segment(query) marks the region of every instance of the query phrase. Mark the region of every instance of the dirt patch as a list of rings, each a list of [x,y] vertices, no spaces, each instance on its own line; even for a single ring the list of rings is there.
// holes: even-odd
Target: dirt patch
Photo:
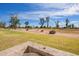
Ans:
[[[24,29],[19,29],[15,30],[12,31],[14,31],[27,32],[39,34],[50,35],[55,35],[59,36],[57,35],[62,36],[74,38],[79,38],[79,34],[72,34],[68,33],[70,34],[66,33],[57,32],[54,34],[49,34],[50,29],[44,29],[43,32],[39,32],[43,29],[30,29],[27,31]]]

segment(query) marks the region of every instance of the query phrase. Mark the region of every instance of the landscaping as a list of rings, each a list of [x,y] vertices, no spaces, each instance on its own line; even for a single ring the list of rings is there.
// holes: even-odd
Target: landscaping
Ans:
[[[26,32],[28,31],[25,32],[13,31],[9,29],[0,29],[0,51],[11,47],[22,43],[24,42],[31,41],[39,43],[47,46],[55,48],[66,51],[77,54],[79,54],[79,38],[74,38],[70,37],[72,38],[63,36],[51,35],[46,35],[34,33]]]

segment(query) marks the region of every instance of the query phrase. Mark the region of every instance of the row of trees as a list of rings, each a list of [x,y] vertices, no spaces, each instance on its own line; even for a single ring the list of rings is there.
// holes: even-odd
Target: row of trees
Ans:
[[[20,26],[20,21],[19,23],[20,20],[16,17],[18,16],[11,16],[10,25],[9,27],[11,28],[15,28],[16,29],[19,24]]]
[[[13,28],[14,29],[19,28],[21,24],[20,25],[20,21],[16,15],[14,15],[10,17],[10,19],[9,23],[10,23],[8,27],[9,28]],[[0,28],[6,28],[6,23],[1,21],[0,22]],[[30,23],[27,21],[25,21],[25,28],[30,26],[27,25]]]
[[[47,23],[47,29],[49,27],[49,23],[50,17],[46,17],[44,18],[40,18],[40,22],[41,28],[46,26],[43,25],[46,23]],[[74,24],[70,24],[70,22],[68,18],[65,20],[65,27],[63,28],[75,28]],[[56,27],[54,28],[60,28],[60,24],[59,26],[60,21],[56,20],[58,21],[55,21],[55,22]]]
[[[17,16],[11,16],[10,23],[10,28],[14,28],[17,29],[15,28],[20,27],[21,23],[20,25],[20,21]],[[27,21],[25,21],[25,28],[29,27],[28,24],[29,26],[29,22]]]
[[[70,22],[68,18],[65,20],[65,27],[63,28],[75,28],[74,24],[70,24]],[[56,24],[56,28],[60,28],[59,25],[59,23],[61,22],[57,21],[54,23]]]
[[[10,22],[9,28],[14,28],[17,29],[15,28],[20,27],[21,23],[20,25],[20,21],[17,16],[11,16],[10,19],[9,24]],[[45,28],[49,28],[49,25],[50,17],[46,17],[38,19],[40,20],[39,25],[40,23],[40,28]],[[63,28],[74,28],[74,24],[69,24],[70,22],[68,18],[65,20],[66,25],[65,23],[66,26]],[[0,20],[0,27],[1,27],[5,28],[6,24],[5,22],[1,22]],[[61,22],[59,21],[55,21],[56,27],[54,28],[60,28],[59,23]],[[25,28],[28,28],[29,26],[29,22],[27,21],[25,21]],[[46,27],[44,25],[46,22]]]

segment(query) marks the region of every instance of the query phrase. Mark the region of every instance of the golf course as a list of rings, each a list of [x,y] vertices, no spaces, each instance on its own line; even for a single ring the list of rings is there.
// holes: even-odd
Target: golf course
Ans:
[[[44,45],[47,46],[54,48],[61,49],[59,50],[67,51],[72,53],[77,54],[79,55],[79,38],[67,37],[59,35],[53,35],[55,34],[50,35],[46,35],[37,33],[33,33],[28,31],[16,31],[9,29],[0,29],[0,51],[1,51],[14,46],[28,41],[36,42]]]
[[[1,51],[0,55],[10,55],[14,56],[16,55],[15,54],[20,56],[20,55],[23,56],[25,55],[26,57],[28,53],[34,53],[34,54],[38,52],[39,52],[38,55],[42,56],[46,56],[50,55],[55,56],[60,56],[60,55],[64,56],[79,55],[79,4],[77,3],[48,3],[42,4],[44,3],[33,3],[35,4],[29,3],[10,3],[12,4],[7,3],[3,3],[1,4],[0,5],[0,53]],[[22,46],[21,44],[27,43],[30,42],[31,42],[35,44],[35,43],[38,45],[33,45],[29,43],[30,44],[26,44]],[[12,49],[13,47],[18,46],[19,44],[20,46],[19,48],[17,47],[19,49]],[[19,53],[18,53],[15,51],[19,51]],[[27,53],[23,52],[26,51]],[[42,48],[40,48],[41,45]],[[6,49],[7,53],[5,51]],[[50,52],[50,53],[47,52],[51,51]],[[29,46],[27,47],[24,46]],[[39,44],[40,46],[38,46]],[[14,54],[12,53],[16,53]],[[32,56],[31,54],[30,56]],[[49,47],[51,48],[48,48]],[[24,49],[26,50],[23,50]],[[62,52],[63,51],[65,52]]]

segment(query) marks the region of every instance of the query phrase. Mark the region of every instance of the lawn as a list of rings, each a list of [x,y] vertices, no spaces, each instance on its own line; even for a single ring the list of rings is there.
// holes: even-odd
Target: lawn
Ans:
[[[40,34],[25,32],[18,32],[7,29],[0,29],[0,51],[8,48],[22,43],[30,40],[31,41],[35,42],[48,46],[59,49],[66,51],[68,51],[79,55],[79,38],[71,38],[62,36],[52,35],[48,35]]]

